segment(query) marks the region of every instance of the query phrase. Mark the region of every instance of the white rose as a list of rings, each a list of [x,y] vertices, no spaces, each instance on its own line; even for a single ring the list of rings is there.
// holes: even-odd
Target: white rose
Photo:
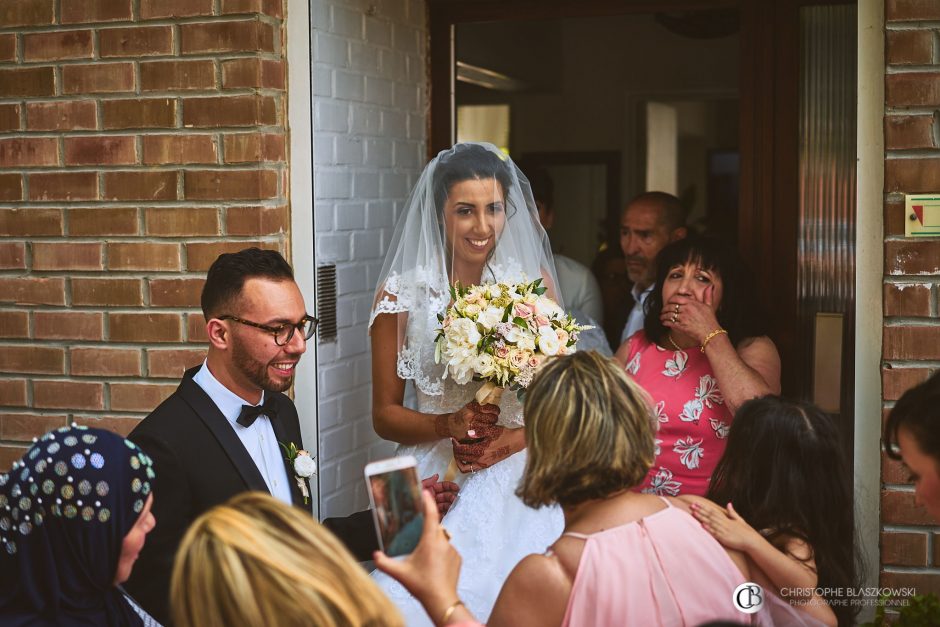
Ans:
[[[309,478],[317,473],[317,465],[315,459],[305,450],[299,450],[294,460],[293,466],[295,474],[302,478]]]
[[[486,353],[481,353],[476,358],[474,366],[476,371],[480,376],[487,377],[496,373],[496,366],[494,358],[490,355]]]
[[[477,321],[487,330],[491,329],[501,322],[504,312],[502,308],[492,307],[488,307],[477,317]]]
[[[524,335],[520,333],[521,337],[516,343],[517,348],[527,351],[533,352],[536,348],[536,344],[533,337],[528,334],[524,334]]]
[[[551,299],[545,296],[541,296],[535,301],[534,306],[536,314],[551,318],[551,317],[564,314],[563,310]]]
[[[541,333],[538,337],[538,347],[544,355],[552,356],[557,354],[561,345],[557,336],[552,329],[549,333]]]
[[[447,335],[449,341],[464,345],[474,346],[480,341],[481,337],[476,325],[473,321],[466,318],[459,318],[451,324]]]
[[[465,306],[462,311],[466,316],[471,317],[476,317],[481,311],[480,305],[474,303],[470,303]]]

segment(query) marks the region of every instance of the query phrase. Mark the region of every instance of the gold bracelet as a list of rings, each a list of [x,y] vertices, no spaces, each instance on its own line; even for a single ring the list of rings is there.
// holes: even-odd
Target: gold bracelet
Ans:
[[[715,337],[721,334],[728,334],[727,329],[719,328],[714,330],[707,335],[703,341],[700,349],[702,353],[705,353],[705,349],[709,341]]]
[[[464,605],[462,601],[458,598],[455,602],[446,609],[444,613],[440,625],[446,625],[448,621],[451,617],[458,607]]]

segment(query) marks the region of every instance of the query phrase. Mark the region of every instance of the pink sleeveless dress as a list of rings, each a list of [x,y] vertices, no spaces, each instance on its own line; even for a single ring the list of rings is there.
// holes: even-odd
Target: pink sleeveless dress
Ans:
[[[713,620],[727,620],[750,624],[751,618],[734,607],[732,600],[735,587],[747,581],[720,544],[690,515],[667,502],[667,507],[639,520],[588,535],[568,532],[562,535],[585,539],[585,543],[562,625],[574,627],[607,625],[692,626]]]
[[[724,451],[732,419],[706,355],[696,348],[680,351],[664,349],[649,341],[641,330],[628,340],[630,349],[626,371],[651,397],[659,424],[659,430],[656,436],[656,458],[647,478],[640,487],[646,493],[674,496],[685,494],[705,496],[712,473]]]

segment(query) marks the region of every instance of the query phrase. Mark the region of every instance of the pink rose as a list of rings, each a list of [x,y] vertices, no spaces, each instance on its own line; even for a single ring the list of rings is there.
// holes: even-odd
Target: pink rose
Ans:
[[[534,312],[532,308],[528,305],[524,303],[515,303],[513,311],[514,316],[527,320],[532,316]]]
[[[537,327],[541,327],[549,325],[550,321],[548,317],[541,315],[535,315],[535,319]]]
[[[502,358],[506,358],[509,353],[509,348],[505,346],[502,346],[497,348],[495,352],[497,357]]]

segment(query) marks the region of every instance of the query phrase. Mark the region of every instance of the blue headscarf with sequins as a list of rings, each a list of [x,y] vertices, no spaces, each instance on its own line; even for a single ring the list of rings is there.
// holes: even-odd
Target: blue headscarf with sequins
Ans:
[[[150,458],[131,442],[111,432],[74,425],[49,432],[35,443],[6,475],[0,475],[0,611],[0,622],[4,625],[136,625],[143,624],[114,583],[123,540],[136,523],[150,493],[155,476]]]

